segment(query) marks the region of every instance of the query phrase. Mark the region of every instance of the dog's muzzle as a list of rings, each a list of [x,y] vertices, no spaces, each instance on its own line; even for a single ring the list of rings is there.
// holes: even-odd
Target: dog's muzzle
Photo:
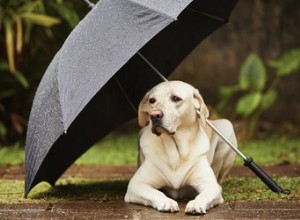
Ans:
[[[153,110],[150,114],[150,118],[152,122],[158,123],[161,122],[162,119],[164,115],[162,111],[160,110]]]
[[[150,119],[152,123],[152,133],[155,133],[153,134],[160,136],[163,131],[161,127],[163,115],[163,112],[160,110],[153,110],[150,114]]]
[[[162,124],[162,120],[164,116],[163,112],[160,110],[153,110],[150,114],[150,119],[152,123],[152,133],[158,136],[159,136],[163,133],[166,133],[174,136],[175,132],[171,132],[164,128]]]

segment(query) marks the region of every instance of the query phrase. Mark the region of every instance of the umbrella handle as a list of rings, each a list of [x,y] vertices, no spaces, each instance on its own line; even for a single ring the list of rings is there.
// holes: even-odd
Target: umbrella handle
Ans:
[[[284,190],[277,184],[255,163],[251,157],[246,157],[242,152],[238,150],[236,146],[219,131],[208,119],[206,119],[206,123],[215,131],[224,142],[228,144],[228,146],[240,156],[244,161],[244,166],[246,166],[250,168],[269,188],[274,192],[287,194],[291,194],[289,190]]]
[[[266,174],[253,160],[251,157],[250,157],[245,160],[244,165],[245,166],[249,167],[269,188],[274,192],[286,194],[290,194],[290,190],[283,190],[277,183],[273,181],[271,177]]]

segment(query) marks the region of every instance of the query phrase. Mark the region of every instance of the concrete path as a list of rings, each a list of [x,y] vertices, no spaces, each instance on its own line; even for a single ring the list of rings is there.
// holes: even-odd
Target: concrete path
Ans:
[[[94,202],[93,201],[80,201],[76,202],[60,202],[53,204],[46,203],[32,204],[0,204],[0,219],[137,219],[161,219],[165,220],[184,219],[300,219],[300,201],[278,202],[240,202],[226,203],[219,206],[208,211],[207,215],[195,216],[188,216],[184,214],[184,208],[187,202],[180,202],[180,211],[177,213],[161,213],[151,208],[132,204],[127,204],[122,201]]]

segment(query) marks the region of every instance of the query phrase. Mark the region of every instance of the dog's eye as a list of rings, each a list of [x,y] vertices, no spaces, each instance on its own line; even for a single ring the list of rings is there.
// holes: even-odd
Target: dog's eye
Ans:
[[[178,102],[182,100],[181,98],[175,95],[173,95],[172,94],[171,99],[173,102]]]
[[[154,98],[150,98],[149,101],[150,104],[154,104],[156,101],[156,99]]]

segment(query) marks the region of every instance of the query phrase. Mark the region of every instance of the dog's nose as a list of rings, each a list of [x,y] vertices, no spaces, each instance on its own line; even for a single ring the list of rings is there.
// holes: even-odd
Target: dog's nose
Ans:
[[[150,119],[153,121],[158,121],[162,119],[163,117],[163,112],[159,110],[155,110],[151,112],[150,115]]]

